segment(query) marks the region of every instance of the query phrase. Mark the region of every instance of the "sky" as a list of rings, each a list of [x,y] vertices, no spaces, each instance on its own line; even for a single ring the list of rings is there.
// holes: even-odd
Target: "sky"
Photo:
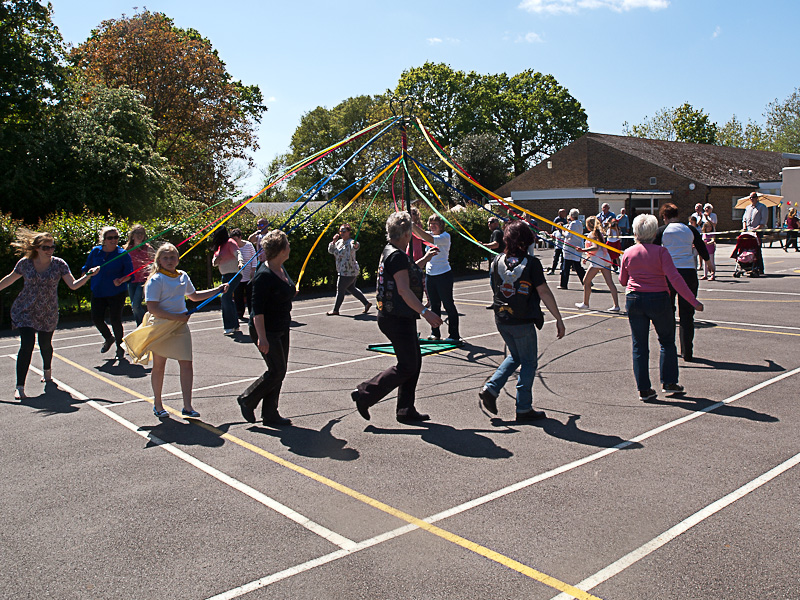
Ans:
[[[505,73],[512,75],[527,69],[553,75],[585,108],[591,132],[621,135],[623,122],[638,123],[662,108],[689,103],[722,125],[734,115],[745,124],[749,118],[761,124],[768,103],[786,99],[800,84],[797,67],[790,66],[796,55],[797,26],[800,22],[800,1],[788,0],[405,0],[395,3],[372,0],[235,0],[227,3],[204,0],[150,0],[146,9],[168,15],[179,28],[194,28],[211,41],[233,78],[259,87],[269,108],[258,129],[259,149],[252,154],[257,166],[264,169],[275,156],[286,151],[302,115],[319,106],[331,108],[351,96],[380,94],[395,87],[402,71],[431,62],[449,64],[453,69],[484,74]],[[103,20],[133,15],[141,8],[135,0],[52,0],[54,21],[67,43],[80,45]],[[246,193],[259,190],[262,175],[254,170],[244,184]]]

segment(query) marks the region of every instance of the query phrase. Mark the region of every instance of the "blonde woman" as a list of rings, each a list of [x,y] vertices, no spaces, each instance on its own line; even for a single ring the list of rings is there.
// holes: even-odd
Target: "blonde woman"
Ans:
[[[591,216],[586,219],[586,225],[589,230],[588,238],[590,238],[583,250],[587,255],[587,261],[590,266],[583,280],[583,303],[576,303],[576,307],[580,309],[588,309],[592,281],[597,274],[601,273],[610,290],[614,305],[607,311],[612,312],[620,312],[618,294],[610,270],[611,262],[608,250],[593,241],[605,243],[602,225],[597,217]]]
[[[53,352],[52,337],[58,322],[58,301],[57,290],[59,281],[63,280],[71,290],[81,288],[98,270],[96,266],[76,281],[65,261],[54,256],[55,244],[53,236],[47,232],[36,232],[21,227],[16,233],[16,241],[12,243],[18,254],[22,255],[12,271],[0,281],[0,290],[5,289],[21,278],[24,280],[23,287],[11,307],[12,328],[18,329],[20,337],[20,348],[17,357],[15,399],[21,400],[26,397],[24,387],[33,351],[35,338],[38,333],[38,342],[43,364],[42,382],[51,382],[51,367]]]

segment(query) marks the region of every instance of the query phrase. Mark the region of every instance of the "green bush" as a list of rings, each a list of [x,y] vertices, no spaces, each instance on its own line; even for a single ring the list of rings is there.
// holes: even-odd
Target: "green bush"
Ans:
[[[68,263],[75,277],[79,277],[81,268],[90,249],[97,244],[100,229],[105,226],[118,227],[124,242],[133,223],[110,214],[100,215],[85,212],[81,214],[54,214],[37,224],[36,230],[51,232],[56,240],[56,255]],[[300,294],[334,289],[336,281],[335,261],[326,249],[341,222],[349,222],[356,231],[367,207],[368,202],[360,202],[351,207],[330,226],[311,255],[301,282]],[[306,208],[287,225],[292,251],[285,268],[296,282],[304,261],[320,234],[344,205],[329,205],[307,219],[310,212]],[[204,228],[222,215],[222,211],[210,211],[181,222],[189,215],[141,221],[149,236],[158,235],[150,243],[155,247],[164,242],[178,244],[193,236],[178,248],[181,253],[190,249],[210,228]],[[385,244],[385,221],[394,208],[386,204],[372,206],[363,221],[358,237],[361,246],[358,255],[363,278],[368,285],[374,284],[380,254]],[[219,272],[211,267],[210,245],[208,237],[181,259],[180,268],[188,272],[198,289],[214,286],[220,279]],[[467,240],[447,227],[453,238],[450,260],[455,274],[463,274],[477,267],[490,253]],[[23,224],[7,215],[0,214],[0,277],[11,272],[18,258],[11,246],[16,229]],[[64,286],[59,288],[62,314],[85,312],[91,291],[88,284],[74,293]],[[478,240],[488,240],[485,212],[474,207],[454,217]],[[22,284],[18,282],[0,293],[0,328],[10,328],[9,309]],[[241,210],[224,224],[230,229],[238,226],[247,237],[254,229],[255,218],[247,210]],[[273,225],[280,226],[291,213],[272,218]],[[424,206],[421,210],[424,222],[430,212]],[[456,225],[448,212],[447,217]]]

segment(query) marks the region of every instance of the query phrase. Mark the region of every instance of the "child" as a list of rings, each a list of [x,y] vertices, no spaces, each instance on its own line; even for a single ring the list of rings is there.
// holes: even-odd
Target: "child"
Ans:
[[[715,281],[715,261],[714,257],[716,245],[714,234],[714,223],[707,219],[702,226],[702,237],[709,255],[709,259],[704,262],[704,275],[699,279],[704,280]]]
[[[611,218],[607,220],[606,239],[606,244],[620,250],[622,247],[622,242],[620,238],[621,234],[617,219]],[[612,268],[615,273],[619,271],[619,260],[621,253],[609,252],[612,262]]]
[[[608,250],[591,242],[587,242],[583,252],[587,253],[587,260],[590,266],[583,280],[584,295],[582,303],[576,303],[576,307],[580,309],[588,309],[592,281],[597,274],[601,273],[610,290],[614,304],[608,312],[620,312],[617,291],[610,270],[611,262]],[[586,226],[589,231],[588,238],[605,243],[601,221],[592,215],[586,219]]]
[[[153,363],[151,381],[154,394],[153,413],[159,418],[168,418],[168,412],[164,409],[161,397],[167,357],[178,360],[183,401],[182,416],[195,419],[201,415],[191,407],[191,396],[193,373],[191,336],[188,324],[189,314],[186,307],[185,298],[198,302],[226,291],[229,286],[225,283],[213,289],[196,291],[186,272],[176,270],[179,260],[177,248],[171,244],[167,243],[158,248],[144,290],[147,309],[142,325],[124,339],[127,350],[136,363],[147,364],[152,353]]]

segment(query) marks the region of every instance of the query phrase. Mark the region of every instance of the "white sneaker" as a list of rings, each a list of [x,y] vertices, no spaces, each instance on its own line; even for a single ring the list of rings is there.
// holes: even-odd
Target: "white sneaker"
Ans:
[[[224,335],[233,335],[236,330],[236,329],[231,328],[229,329],[224,329]]]
[[[621,312],[620,311],[620,307],[616,306],[608,309],[608,312],[617,313]]]
[[[589,307],[587,304],[581,303],[575,303],[575,306],[579,309],[589,309]]]

